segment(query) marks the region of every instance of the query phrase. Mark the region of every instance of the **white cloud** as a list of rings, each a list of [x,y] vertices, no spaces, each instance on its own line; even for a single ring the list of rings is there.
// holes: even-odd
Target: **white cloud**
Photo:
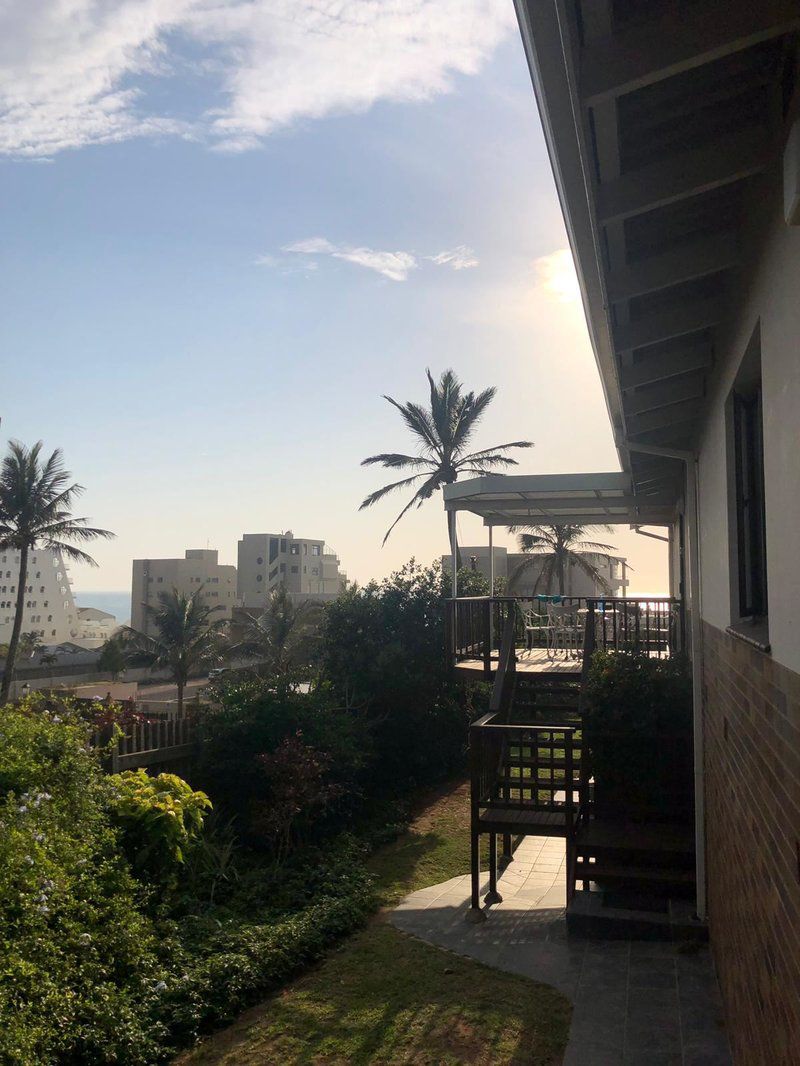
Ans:
[[[5,6],[0,21],[0,153],[29,158],[49,157],[65,149],[153,135],[196,137],[224,150],[239,151],[256,146],[271,133],[301,120],[367,110],[378,100],[413,103],[453,89],[454,76],[475,74],[514,24],[509,0],[243,0],[27,0]],[[148,79],[177,78],[190,61],[194,74],[203,74],[213,106],[180,119],[147,99]],[[204,58],[194,60],[199,47]]]
[[[394,281],[405,281],[411,271],[418,266],[417,256],[405,251],[383,251],[362,247],[354,247],[346,245],[335,245],[324,238],[310,238],[284,246],[281,251],[306,255],[326,255],[358,265],[374,271]]]
[[[579,285],[572,255],[568,249],[560,249],[550,254],[536,259],[533,264],[538,287],[564,303],[580,302],[581,297]]]
[[[455,270],[459,270],[473,268],[479,266],[479,260],[475,255],[474,250],[465,245],[461,245],[449,250],[443,251],[434,256],[425,257],[438,265],[446,265]]]

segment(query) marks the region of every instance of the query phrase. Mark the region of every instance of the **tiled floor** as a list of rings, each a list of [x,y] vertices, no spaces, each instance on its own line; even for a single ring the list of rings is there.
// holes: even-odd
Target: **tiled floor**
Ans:
[[[659,942],[591,941],[567,937],[564,920],[565,881],[563,840],[529,837],[524,840],[498,883],[503,902],[492,907],[487,922],[472,924],[465,921],[470,882],[467,875],[409,895],[391,915],[396,927],[438,945],[500,969],[518,973],[558,988],[573,1001],[574,1011],[564,1066],[729,1066],[731,1061],[722,1022],[719,995],[708,948]]]

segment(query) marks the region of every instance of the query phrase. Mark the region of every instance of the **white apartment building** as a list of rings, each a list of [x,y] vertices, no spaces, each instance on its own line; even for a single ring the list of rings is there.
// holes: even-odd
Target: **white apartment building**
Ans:
[[[131,627],[148,635],[153,631],[153,621],[144,605],[159,606],[159,594],[175,590],[189,596],[202,586],[202,597],[209,606],[223,608],[214,614],[214,619],[230,619],[232,610],[237,602],[237,567],[218,563],[218,551],[209,549],[187,549],[184,558],[160,559],[141,559],[133,561],[132,576]]]
[[[74,641],[79,637],[78,614],[72,591],[67,568],[61,555],[48,549],[35,549],[29,553],[21,633],[35,633],[45,645]],[[0,643],[10,642],[15,615],[20,561],[19,552],[9,549],[0,551]]]
[[[339,557],[327,547],[323,540],[296,538],[291,531],[278,534],[244,534],[238,544],[238,598],[243,607],[264,607],[270,592],[283,583],[296,601],[334,599],[346,587],[346,575],[339,569]]]
[[[625,557],[596,553],[585,553],[607,584],[609,589],[604,589],[599,582],[593,581],[577,566],[571,566],[566,569],[564,596],[593,597],[607,595],[618,597],[626,596],[629,582],[627,561]],[[544,557],[540,555],[508,551],[504,546],[494,546],[494,578],[503,578],[507,593],[519,596],[530,596],[536,594],[559,593],[554,580],[552,588],[548,589],[540,578]],[[460,548],[462,567],[479,571],[489,578],[490,570],[489,546],[467,546]],[[445,573],[450,573],[452,566],[452,558],[449,554],[442,557],[442,565]],[[528,564],[522,572],[518,571],[524,562]]]

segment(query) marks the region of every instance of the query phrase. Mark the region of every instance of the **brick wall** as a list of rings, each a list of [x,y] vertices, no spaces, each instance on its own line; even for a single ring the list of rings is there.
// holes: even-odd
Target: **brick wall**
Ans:
[[[800,1063],[800,676],[775,663],[769,655],[704,623],[704,705],[707,859],[711,937],[736,1066],[787,1066]]]

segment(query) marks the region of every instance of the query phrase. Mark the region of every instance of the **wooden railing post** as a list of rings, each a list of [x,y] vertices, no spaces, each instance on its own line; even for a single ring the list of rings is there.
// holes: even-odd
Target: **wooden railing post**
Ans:
[[[487,677],[491,675],[492,668],[491,657],[492,610],[493,606],[493,601],[491,595],[482,606],[483,622],[482,626],[483,646],[483,653],[484,673]]]

